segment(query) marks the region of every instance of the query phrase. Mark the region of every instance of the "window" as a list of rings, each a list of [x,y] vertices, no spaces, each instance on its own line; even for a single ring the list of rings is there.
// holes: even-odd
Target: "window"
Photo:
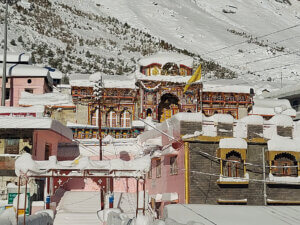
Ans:
[[[107,127],[117,127],[117,115],[115,111],[111,110],[112,111],[108,112],[107,117]]]
[[[230,151],[226,156],[226,160],[224,160],[223,169],[223,175],[227,177],[244,177],[244,167],[243,162],[239,153],[234,151]]]
[[[29,88],[27,88],[26,87],[25,92],[32,93],[33,93],[33,89]]]
[[[174,156],[170,157],[170,173],[171,175],[175,175],[178,174],[178,169],[177,156]]]
[[[5,91],[6,92],[5,97],[6,100],[10,99],[10,88],[6,88]]]
[[[19,154],[19,139],[5,139],[5,154]]]
[[[49,155],[50,157],[51,153],[52,148],[50,144],[46,143],[45,146],[45,160],[49,160]]]
[[[161,160],[159,159],[157,160],[156,161],[156,177],[159,178],[161,177]]]
[[[275,156],[274,161],[272,161],[272,166],[274,166],[272,169],[272,174],[276,176],[292,176],[297,177],[298,175],[297,161],[293,155],[286,153],[282,153]]]
[[[121,115],[121,127],[126,128],[131,127],[131,118],[130,113],[126,110],[125,109]]]

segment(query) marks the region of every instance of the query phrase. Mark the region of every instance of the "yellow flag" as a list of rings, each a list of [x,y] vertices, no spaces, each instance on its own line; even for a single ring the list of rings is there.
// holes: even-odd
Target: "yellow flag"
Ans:
[[[201,79],[201,65],[199,65],[199,66],[192,76],[189,80],[184,88],[184,92],[182,93],[185,93],[192,83],[196,82],[196,81]]]

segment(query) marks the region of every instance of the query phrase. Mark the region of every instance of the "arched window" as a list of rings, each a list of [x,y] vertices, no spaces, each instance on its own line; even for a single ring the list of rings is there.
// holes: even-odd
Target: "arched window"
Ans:
[[[127,127],[131,127],[131,118],[130,113],[126,110],[125,109],[121,115],[121,127],[125,128]]]
[[[115,111],[111,110],[112,111],[109,111],[107,115],[107,119],[106,121],[107,127],[117,127],[117,115]]]
[[[276,176],[298,176],[297,169],[297,162],[294,156],[288,153],[281,153],[277,155],[276,155],[274,159],[274,161],[272,161],[272,166],[276,166],[272,168],[272,174]]]
[[[224,160],[223,169],[223,175],[227,177],[244,177],[244,174],[243,161],[240,154],[239,153],[235,151],[230,151],[226,156],[226,160]]]

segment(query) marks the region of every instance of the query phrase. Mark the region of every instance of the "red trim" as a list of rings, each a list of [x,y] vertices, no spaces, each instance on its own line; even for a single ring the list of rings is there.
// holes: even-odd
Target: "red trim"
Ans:
[[[180,64],[180,68],[184,68],[191,69],[193,68],[187,66],[183,64]]]

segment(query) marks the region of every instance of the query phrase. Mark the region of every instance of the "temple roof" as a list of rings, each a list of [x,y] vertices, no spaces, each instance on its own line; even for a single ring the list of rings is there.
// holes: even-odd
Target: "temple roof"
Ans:
[[[167,63],[174,63],[178,65],[184,65],[191,68],[193,67],[193,58],[188,56],[172,52],[160,52],[153,55],[145,57],[139,60],[139,64],[142,66],[147,66],[153,64],[159,64],[163,65]]]

